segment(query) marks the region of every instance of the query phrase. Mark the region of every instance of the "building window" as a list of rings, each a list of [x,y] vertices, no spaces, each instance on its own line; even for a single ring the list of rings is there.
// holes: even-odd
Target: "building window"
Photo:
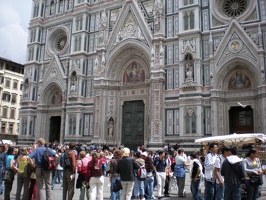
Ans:
[[[11,95],[9,93],[5,92],[2,94],[2,100],[5,101],[9,102],[10,101],[10,97]]]
[[[72,115],[71,117],[70,115],[69,122],[69,135],[75,135],[76,129],[76,116]]]
[[[78,17],[77,16],[76,23],[76,31],[82,30],[82,26],[83,20],[82,16]]]
[[[13,84],[13,89],[16,90],[17,90],[18,84],[18,82],[14,81]]]
[[[7,79],[5,82],[5,87],[10,88],[10,80]]]
[[[184,6],[187,5],[193,4],[193,0],[184,0]]]
[[[9,124],[9,128],[8,132],[9,134],[13,134],[13,124]]]
[[[80,51],[81,49],[81,36],[77,36],[76,38],[75,36],[75,40],[74,51],[77,52],[75,51]]]
[[[7,117],[8,108],[7,107],[3,107],[2,113],[2,117],[4,118],[8,118]]]
[[[16,109],[12,108],[10,110],[10,119],[15,119],[15,110]]]
[[[25,135],[27,134],[27,119],[25,116],[22,120],[22,127],[21,125],[22,129],[22,133],[20,134]]]
[[[192,109],[190,109],[186,112],[185,117],[185,133],[190,133],[188,134],[196,133],[196,115],[194,110]]]
[[[35,42],[36,34],[36,29],[32,29],[34,30],[31,30],[30,41],[31,43]]]
[[[1,132],[3,134],[7,133],[6,132],[5,130],[6,126],[6,123],[2,123]]]
[[[194,12],[192,11],[187,11],[189,12],[184,12],[184,30],[187,30],[194,29]]]
[[[239,16],[245,12],[247,7],[247,0],[225,0],[223,3],[223,10],[225,14],[229,17],[235,17]]]

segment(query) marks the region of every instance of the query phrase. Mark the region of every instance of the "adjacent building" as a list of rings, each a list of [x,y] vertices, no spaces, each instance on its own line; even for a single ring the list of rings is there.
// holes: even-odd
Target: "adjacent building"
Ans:
[[[1,129],[0,140],[5,139],[10,141],[15,144],[17,140],[19,129],[19,117],[20,101],[22,93],[22,88],[24,72],[24,66],[20,64],[4,58],[0,57],[0,97],[1,95],[0,104],[0,121]]]
[[[19,142],[28,144],[43,136],[48,141],[68,142],[73,141],[89,143],[123,144],[133,148],[144,143],[149,148],[162,147],[163,143],[180,143],[192,148],[195,138],[233,133],[258,132],[266,132],[266,96],[265,73],[266,21],[266,0],[258,0],[132,0],[33,0],[32,5],[32,13],[30,22],[22,100],[21,104]]]

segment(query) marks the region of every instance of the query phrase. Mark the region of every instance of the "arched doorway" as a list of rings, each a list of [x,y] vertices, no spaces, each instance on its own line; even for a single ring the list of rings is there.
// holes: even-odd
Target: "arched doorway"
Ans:
[[[61,121],[61,116],[54,116],[50,118],[50,129],[49,138],[49,142],[53,142],[55,141],[60,142],[60,137]]]
[[[232,107],[229,111],[229,126],[230,134],[237,133],[253,133],[254,131],[254,130],[253,109],[249,106],[244,106],[246,107],[237,106],[239,107]]]

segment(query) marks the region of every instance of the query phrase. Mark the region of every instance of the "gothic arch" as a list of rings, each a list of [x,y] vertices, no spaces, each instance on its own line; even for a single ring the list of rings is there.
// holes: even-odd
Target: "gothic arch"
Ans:
[[[56,83],[52,83],[46,87],[43,91],[42,95],[40,97],[40,102],[41,102],[46,105],[50,105],[51,103],[52,98],[54,94],[58,91],[59,91],[59,93],[63,96],[62,88]]]
[[[107,65],[106,76],[109,80],[115,80],[124,82],[123,81],[123,73],[128,65],[132,62],[135,61],[141,64],[142,65],[145,72],[146,79],[147,79],[147,75],[149,75],[150,70],[149,68],[151,60],[150,61],[151,56],[150,49],[147,45],[140,43],[136,43],[136,41],[130,39],[125,41],[127,41],[127,43],[123,41],[111,52],[110,52],[108,61]]]
[[[226,91],[228,90],[228,86],[230,79],[234,73],[242,71],[247,77],[250,81],[250,85],[249,89],[253,89],[256,88],[260,81],[260,78],[261,80],[260,74],[257,69],[252,63],[247,60],[239,59],[233,59],[229,61],[222,67],[220,69],[217,73],[216,76],[217,77],[215,82],[214,83],[214,88]]]

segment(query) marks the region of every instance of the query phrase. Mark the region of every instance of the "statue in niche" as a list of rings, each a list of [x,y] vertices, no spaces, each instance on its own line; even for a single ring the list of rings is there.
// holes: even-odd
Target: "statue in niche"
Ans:
[[[68,9],[71,9],[72,7],[72,0],[68,0]]]
[[[192,66],[188,63],[187,63],[185,68],[186,70],[185,74],[186,78],[186,81],[192,81],[193,79],[193,71]]]
[[[108,20],[106,15],[105,10],[104,10],[101,15],[101,17],[99,21],[99,29],[101,30],[105,30],[105,29],[107,26],[107,20]]]
[[[60,0],[59,7],[59,11],[60,13],[63,12],[63,0]]]
[[[76,92],[76,81],[73,80],[72,83],[70,90],[70,92],[71,94],[75,94]]]
[[[114,121],[112,117],[111,117],[108,122],[108,136],[113,136],[114,132]]]
[[[50,11],[50,15],[54,15],[54,11],[55,7],[54,2],[51,3]]]

